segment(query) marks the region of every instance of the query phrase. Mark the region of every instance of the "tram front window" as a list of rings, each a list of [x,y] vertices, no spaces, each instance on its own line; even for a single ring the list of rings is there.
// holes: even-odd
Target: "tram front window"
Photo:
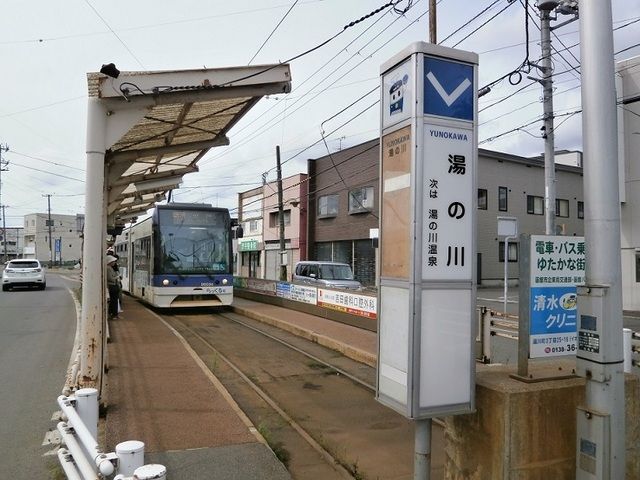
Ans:
[[[175,225],[161,225],[160,230],[161,273],[172,274],[215,274],[228,273],[229,265],[229,244],[228,231],[224,228],[205,226]]]

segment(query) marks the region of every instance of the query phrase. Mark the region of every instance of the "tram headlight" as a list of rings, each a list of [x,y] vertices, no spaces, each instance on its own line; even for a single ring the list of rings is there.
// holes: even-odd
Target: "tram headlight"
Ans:
[[[228,281],[225,277],[222,281],[222,284],[225,285],[229,282]]]
[[[162,281],[162,285],[164,286],[168,286],[170,283],[171,282],[167,279],[165,279]]]

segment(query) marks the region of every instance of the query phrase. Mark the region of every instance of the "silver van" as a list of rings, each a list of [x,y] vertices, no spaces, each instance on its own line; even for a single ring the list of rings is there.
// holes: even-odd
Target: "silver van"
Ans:
[[[357,290],[362,289],[362,285],[354,278],[351,268],[348,264],[335,262],[323,261],[301,261],[296,264],[293,276],[293,283],[309,285],[319,287]]]

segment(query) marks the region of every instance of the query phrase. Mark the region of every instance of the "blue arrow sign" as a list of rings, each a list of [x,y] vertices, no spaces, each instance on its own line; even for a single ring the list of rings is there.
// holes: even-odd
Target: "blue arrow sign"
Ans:
[[[472,121],[474,117],[474,88],[473,69],[471,65],[424,56],[424,114]]]

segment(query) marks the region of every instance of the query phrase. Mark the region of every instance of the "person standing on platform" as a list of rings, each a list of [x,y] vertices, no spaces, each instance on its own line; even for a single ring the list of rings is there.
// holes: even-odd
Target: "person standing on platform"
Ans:
[[[106,262],[107,266],[106,270],[107,284],[109,296],[108,311],[109,318],[117,318],[118,314],[118,305],[120,293],[120,281],[118,273],[113,268],[117,261],[117,258],[111,255],[106,255]]]

